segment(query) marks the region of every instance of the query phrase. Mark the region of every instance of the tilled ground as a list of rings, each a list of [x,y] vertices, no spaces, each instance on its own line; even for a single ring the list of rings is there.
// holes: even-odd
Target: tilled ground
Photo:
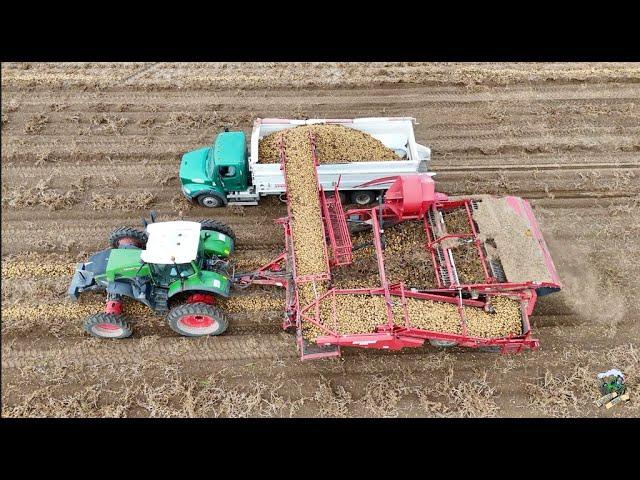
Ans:
[[[536,416],[639,416],[638,257],[640,253],[640,68],[634,64],[512,64],[508,65],[336,64],[283,65],[274,64],[2,64],[2,414],[6,416]],[[273,257],[283,245],[280,227],[272,222],[287,210],[273,198],[258,206],[213,211],[187,204],[180,194],[177,170],[181,153],[208,144],[223,126],[250,131],[254,117],[340,118],[396,115],[416,117],[416,140],[431,147],[438,189],[452,195],[487,193],[514,194],[531,200],[565,287],[561,293],[540,299],[532,323],[542,349],[513,356],[427,347],[396,353],[348,350],[342,359],[303,363],[297,359],[293,337],[281,331],[283,292],[252,288],[226,303],[232,322],[225,336],[195,340],[177,337],[162,320],[133,305],[129,308],[136,320],[134,338],[120,342],[99,342],[82,334],[81,317],[100,309],[101,298],[89,296],[76,305],[64,298],[74,263],[106,245],[107,232],[120,225],[135,225],[150,208],[158,211],[160,219],[215,217],[230,224],[238,232],[238,269],[249,270]],[[595,374],[616,367],[627,373],[632,400],[609,411],[595,408]]]

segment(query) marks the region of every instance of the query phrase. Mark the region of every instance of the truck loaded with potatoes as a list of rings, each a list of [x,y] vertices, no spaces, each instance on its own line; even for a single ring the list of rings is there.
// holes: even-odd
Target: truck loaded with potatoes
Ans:
[[[285,181],[280,165],[278,143],[282,138],[291,141],[297,136],[313,134],[316,138],[317,154],[319,162],[318,175],[321,185],[326,189],[331,189],[340,180],[339,189],[344,198],[361,205],[365,205],[375,200],[377,192],[385,190],[389,185],[380,185],[374,190],[359,187],[363,184],[385,176],[426,171],[431,149],[416,143],[413,128],[415,119],[403,117],[383,117],[346,120],[313,119],[309,120],[256,119],[248,147],[244,131],[225,131],[218,134],[212,146],[202,148],[183,154],[179,176],[185,197],[206,207],[220,207],[231,204],[257,205],[260,199],[267,195],[283,195],[285,191]]]

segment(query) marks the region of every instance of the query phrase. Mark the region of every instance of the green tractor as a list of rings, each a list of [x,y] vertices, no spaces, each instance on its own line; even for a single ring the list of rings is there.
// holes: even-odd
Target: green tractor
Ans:
[[[231,284],[228,259],[234,249],[235,235],[230,227],[216,220],[155,222],[155,213],[152,211],[150,223],[143,219],[144,230],[127,227],[116,228],[109,236],[110,248],[96,253],[85,263],[78,263],[68,293],[72,299],[77,300],[79,294],[88,291],[106,291],[107,299],[105,312],[91,315],[85,320],[84,327],[89,334],[101,338],[126,338],[132,334],[132,328],[122,312],[124,297],[130,297],[148,306],[157,314],[165,315],[171,328],[178,333],[185,336],[219,335],[227,329],[228,321],[220,310],[214,306],[216,296],[228,297]]]

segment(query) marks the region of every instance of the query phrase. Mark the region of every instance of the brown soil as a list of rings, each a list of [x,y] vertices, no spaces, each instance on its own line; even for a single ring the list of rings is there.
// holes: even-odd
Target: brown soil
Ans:
[[[636,64],[435,64],[391,63],[341,64],[190,64],[2,63],[2,416],[15,416],[386,416],[587,416],[610,417],[639,416],[640,345],[638,263],[630,260],[640,257],[640,143],[640,67]],[[432,148],[432,165],[439,191],[452,195],[514,194],[530,199],[565,289],[560,293],[540,298],[531,322],[541,347],[538,351],[504,356],[467,349],[442,350],[427,346],[398,353],[344,349],[344,358],[315,362],[299,362],[293,337],[281,331],[283,294],[265,289],[251,289],[224,305],[232,311],[229,331],[221,337],[195,340],[177,337],[163,320],[134,309],[134,336],[125,342],[98,342],[83,335],[80,318],[89,304],[98,308],[103,299],[90,297],[77,306],[64,298],[73,264],[105,246],[109,230],[122,225],[136,226],[149,206],[158,211],[159,220],[213,217],[230,224],[238,234],[237,261],[252,268],[284,246],[281,227],[272,222],[287,211],[275,198],[255,207],[212,211],[183,201],[176,176],[181,153],[210,143],[215,133],[226,126],[250,133],[254,117],[309,118],[392,116],[417,117],[416,140]],[[615,367],[626,373],[632,401],[608,410],[596,408],[596,374]],[[144,190],[155,197],[152,205],[133,210],[116,203],[107,209],[92,209],[96,195],[127,201]],[[34,196],[19,196],[32,188]]]

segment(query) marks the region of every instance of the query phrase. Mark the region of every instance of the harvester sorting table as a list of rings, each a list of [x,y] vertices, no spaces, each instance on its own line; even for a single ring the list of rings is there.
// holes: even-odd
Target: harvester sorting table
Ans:
[[[532,335],[529,319],[538,297],[560,290],[561,285],[550,255],[528,202],[518,197],[492,197],[451,198],[435,191],[435,183],[429,174],[412,174],[368,182],[364,187],[373,188],[380,182],[394,182],[375,207],[344,210],[337,185],[327,193],[318,182],[315,168],[310,169],[311,175],[287,175],[287,166],[291,168],[287,146],[280,142],[281,164],[287,184],[287,217],[276,220],[284,229],[285,250],[271,262],[254,272],[237,276],[233,282],[243,285],[258,284],[277,285],[286,289],[284,329],[295,329],[299,351],[303,359],[339,356],[341,346],[397,350],[407,347],[420,347],[426,339],[436,346],[476,347],[507,353],[538,348],[539,342]],[[421,256],[432,270],[435,281],[432,285],[408,284],[402,281],[390,281],[386,271],[386,232],[407,222],[419,226],[424,238],[415,254]],[[368,246],[374,248],[378,272],[377,278],[364,288],[342,288],[335,281],[341,270],[353,267],[355,253],[363,246],[353,244],[352,238],[356,231],[369,231],[371,238]],[[481,275],[470,283],[462,279],[456,265],[460,246],[471,250]],[[312,231],[322,242],[314,249],[303,248],[310,240],[299,236],[301,222],[319,225],[321,231]],[[310,182],[318,198],[301,199],[295,194],[300,182]],[[306,161],[317,167],[314,138],[310,134]],[[312,273],[299,269],[303,259],[308,264],[308,255],[315,256],[317,268]],[[319,217],[309,219],[309,211],[316,211]],[[313,208],[300,209],[301,202]],[[449,218],[457,218],[455,225],[449,223]]]

